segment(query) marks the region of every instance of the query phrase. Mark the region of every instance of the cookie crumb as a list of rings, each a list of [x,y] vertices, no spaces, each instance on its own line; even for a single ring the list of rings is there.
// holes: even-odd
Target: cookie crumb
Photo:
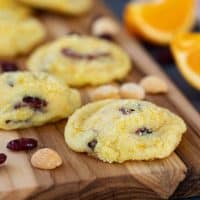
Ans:
[[[34,153],[31,159],[31,164],[35,167],[40,169],[44,169],[48,170],[57,168],[58,167],[62,164],[62,160],[58,153],[55,151],[49,148],[42,148],[44,149],[40,149]]]
[[[144,88],[147,93],[155,94],[162,93],[166,93],[168,92],[168,88],[167,84],[164,80],[159,78],[160,77],[152,76],[147,76],[145,77],[141,80],[140,85]]]
[[[89,95],[92,101],[102,100],[105,99],[119,99],[120,97],[119,93],[119,89],[118,86],[114,85],[105,85],[103,86],[97,87],[96,89],[92,90],[91,91]]]
[[[143,87],[137,84],[133,83],[127,83],[123,84],[120,88],[120,95],[122,98],[133,99],[137,99],[141,100],[145,98],[145,91]]]

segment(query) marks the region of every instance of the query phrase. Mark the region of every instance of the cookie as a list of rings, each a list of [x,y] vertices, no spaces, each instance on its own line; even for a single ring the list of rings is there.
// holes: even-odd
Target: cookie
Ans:
[[[18,2],[17,2],[14,0],[0,0],[0,21],[3,20],[3,21],[8,20],[21,20],[25,18],[30,16],[32,12],[31,9]]]
[[[92,0],[41,0],[18,0],[20,1],[36,8],[37,8],[54,11],[59,12],[64,14],[75,15],[80,15],[86,12],[91,9],[92,4]]]
[[[121,163],[128,160],[148,160],[165,158],[172,153],[180,142],[183,134],[186,130],[186,126],[184,122],[181,118],[164,108],[159,107],[149,102],[137,100],[104,100],[89,104],[79,109],[70,117],[65,129],[65,138],[66,142],[70,148],[77,152],[87,152],[88,154],[96,157],[103,161],[111,163],[113,162],[117,162]]]
[[[44,39],[45,33],[43,27],[37,20],[33,18],[30,18],[23,21],[17,22],[10,21],[10,22],[5,21],[5,22],[0,21],[0,57],[12,57],[16,56],[20,54],[24,54],[30,51],[35,45],[39,43]]]
[[[18,72],[12,72],[8,73],[4,73],[0,75],[0,92],[1,96],[0,107],[1,112],[0,115],[0,128],[2,129],[9,130],[29,127],[38,126],[50,122],[56,121],[60,119],[65,118],[72,114],[73,111],[80,106],[81,102],[80,98],[80,94],[75,90],[71,89],[63,84],[62,82],[54,77],[44,73]]]
[[[17,55],[22,54],[29,52],[32,48],[43,40],[45,36],[45,30],[41,23],[36,19],[31,16],[31,10],[28,8],[19,3],[15,3],[17,2],[13,0],[0,0],[0,57],[13,57]]]
[[[41,47],[32,54],[27,63],[28,68],[33,71],[42,71],[47,72],[56,76],[65,81],[65,83],[74,86],[82,86],[87,84],[96,85],[108,83],[114,80],[118,80],[122,79],[126,76],[129,71],[131,67],[131,63],[129,58],[127,54],[120,48],[116,45],[112,43],[98,38],[86,36],[77,35],[73,34],[64,37],[52,43],[45,45]]]

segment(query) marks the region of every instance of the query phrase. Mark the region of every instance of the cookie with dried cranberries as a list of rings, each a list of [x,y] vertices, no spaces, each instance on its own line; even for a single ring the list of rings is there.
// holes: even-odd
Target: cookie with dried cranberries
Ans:
[[[129,58],[127,54],[119,47],[114,43],[97,38],[83,35],[71,34],[73,35],[68,35],[53,42],[43,46],[36,50],[31,56],[27,64],[28,68],[32,71],[44,71],[54,75],[61,79],[65,81],[65,83],[74,86],[81,86],[89,84],[92,85],[97,85],[111,82],[114,80],[118,80],[122,79],[126,76],[129,71],[131,67],[131,63]]]
[[[70,88],[54,77],[44,73],[18,72],[8,72],[0,75],[0,93],[1,97],[0,106],[1,113],[0,114],[0,128],[8,130],[30,127],[37,126],[44,124],[48,122],[56,121],[60,119],[65,118],[72,114],[73,111],[81,105],[80,95],[78,91]]]
[[[70,148],[77,152],[86,152],[90,155],[94,156],[105,162],[117,162],[121,163],[128,160],[148,160],[165,158],[172,153],[180,142],[183,134],[186,130],[186,125],[182,119],[168,110],[155,105],[155,104],[146,101],[134,100],[104,100],[89,104],[79,109],[70,117],[65,129],[65,138],[66,142]]]

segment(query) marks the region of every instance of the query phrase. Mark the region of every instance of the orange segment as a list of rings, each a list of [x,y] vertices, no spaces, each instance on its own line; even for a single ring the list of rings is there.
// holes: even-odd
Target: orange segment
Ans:
[[[172,42],[171,44],[171,48],[178,67],[183,76],[184,76],[189,83],[199,90],[200,90],[200,33],[189,33],[187,34],[181,34],[175,37]]]
[[[189,52],[188,57],[188,64],[193,72],[200,76],[200,48],[198,48],[193,51]]]
[[[167,44],[171,41],[175,34],[180,33],[187,32],[193,26],[195,19],[195,0],[155,0],[152,2],[144,3],[132,2],[127,5],[124,12],[124,20],[127,27],[130,31],[137,34],[143,38],[159,44]]]

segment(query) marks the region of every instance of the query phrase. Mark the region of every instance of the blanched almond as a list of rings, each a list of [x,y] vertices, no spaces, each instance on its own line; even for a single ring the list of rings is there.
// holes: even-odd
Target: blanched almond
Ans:
[[[127,83],[123,84],[120,88],[120,96],[123,98],[140,99],[144,99],[145,97],[145,91],[142,86],[139,85],[134,83]]]
[[[119,91],[119,90],[118,86],[112,85],[106,85],[98,87],[97,88],[91,91],[89,95],[92,101],[94,101],[106,99],[113,99],[120,98]]]
[[[44,169],[48,170],[50,169],[54,169],[58,167],[62,164],[62,160],[58,153],[55,151],[51,149],[47,148],[42,148],[44,149],[40,149],[34,153],[31,159],[31,164],[35,167],[40,169]]]
[[[158,77],[154,76],[147,76],[141,80],[140,85],[144,88],[147,93],[157,94],[158,93],[166,93],[168,91],[168,87],[166,82]]]
[[[106,35],[110,35],[113,36],[119,33],[119,29],[120,30],[118,25],[115,21],[108,17],[101,17],[97,19],[96,19],[93,24],[92,27],[92,34],[96,36]]]

